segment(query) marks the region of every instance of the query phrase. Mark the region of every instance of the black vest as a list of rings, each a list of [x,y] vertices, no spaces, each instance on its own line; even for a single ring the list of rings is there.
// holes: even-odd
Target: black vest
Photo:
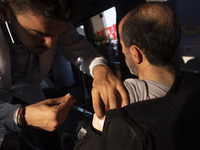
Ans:
[[[193,76],[179,76],[177,75],[174,83],[170,89],[167,95],[161,98],[150,100],[143,101],[131,104],[118,110],[111,110],[106,113],[106,117],[102,134],[94,129],[91,125],[87,127],[87,133],[83,140],[77,142],[74,149],[77,150],[200,150],[200,104],[200,80]]]
[[[164,97],[152,100],[139,102],[137,103],[131,104],[119,110],[112,110],[107,113],[101,140],[101,150],[200,150],[200,86],[200,82],[198,78],[191,76],[177,76],[173,85],[168,94]]]

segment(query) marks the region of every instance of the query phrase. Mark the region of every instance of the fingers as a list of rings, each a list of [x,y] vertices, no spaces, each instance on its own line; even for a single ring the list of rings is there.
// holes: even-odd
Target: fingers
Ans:
[[[118,108],[118,103],[119,103],[116,98],[115,90],[114,89],[110,89],[112,90],[109,90],[109,95],[108,99],[109,105],[105,108],[107,108],[106,111],[108,111],[110,109],[114,109]]]
[[[57,118],[56,120],[58,121],[58,125],[59,125],[67,118],[68,114],[71,109],[71,105],[73,105],[76,101],[77,100],[73,98],[71,94],[68,94],[64,96],[60,98],[59,99],[60,103],[61,102],[58,106],[57,104],[56,110],[57,108]]]
[[[127,93],[127,92],[124,87],[125,86],[121,85],[117,87],[117,91],[119,92],[117,99],[121,99],[121,107],[123,107],[129,104],[129,99]]]
[[[129,102],[128,98],[127,93],[121,81],[115,80],[115,82],[110,82],[112,83],[108,84],[102,88],[102,84],[101,87],[97,86],[92,89],[93,109],[94,107],[95,112],[98,117],[98,118],[102,118],[105,114],[105,112],[111,109],[117,109],[127,105]]]
[[[92,94],[93,104],[94,110],[98,118],[101,118],[106,114],[104,113],[110,109],[113,109],[120,108],[127,105],[129,103],[127,93],[122,83],[112,72],[107,66],[103,66],[99,65],[93,69],[93,74],[94,76]]]
[[[64,102],[65,100],[69,99],[71,99],[69,98],[73,96],[69,93],[64,96],[58,98],[50,99],[51,101],[49,102],[53,105],[54,103],[54,105],[58,105]]]
[[[66,110],[70,109],[70,106],[74,104],[76,102],[76,98],[75,100],[71,94],[68,94],[60,98],[59,102],[60,100],[60,103],[58,109],[61,110],[65,110],[68,109]]]
[[[92,89],[92,96],[93,104],[93,108],[98,118],[103,118],[103,117],[105,114],[105,107],[103,102],[102,101],[101,97],[100,96],[100,92],[99,94],[98,90]]]

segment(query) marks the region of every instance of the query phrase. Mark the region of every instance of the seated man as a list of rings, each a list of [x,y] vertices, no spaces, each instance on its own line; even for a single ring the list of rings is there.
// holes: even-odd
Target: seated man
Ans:
[[[180,40],[180,29],[179,24],[172,12],[166,5],[149,3],[144,5],[139,6],[135,9],[128,13],[121,21],[119,25],[119,30],[120,40],[122,47],[122,52],[124,53],[127,65],[131,73],[138,76],[138,79],[126,79],[124,84],[129,94],[130,103],[133,103],[149,99],[158,98],[166,95],[170,89],[174,82],[176,76],[176,72],[172,65],[171,61],[178,45]]]
[[[176,86],[180,86],[177,84],[179,77],[174,68],[172,67],[171,62],[173,56],[179,43],[180,39],[180,27],[178,21],[170,9],[170,8],[165,5],[158,3],[146,3],[139,6],[127,14],[121,21],[119,25],[119,29],[120,41],[122,45],[122,50],[125,56],[127,64],[132,74],[138,75],[138,79],[127,79],[124,84],[129,94],[130,103],[133,103],[149,99],[157,98],[165,96],[169,92],[173,93],[176,92]],[[101,136],[101,132],[103,129],[104,118],[99,118],[94,114],[92,125],[86,129],[87,133],[84,138],[77,143],[75,149],[100,149]],[[106,117],[107,121],[112,118]],[[145,114],[144,110],[140,110]],[[96,113],[95,106],[94,108]]]

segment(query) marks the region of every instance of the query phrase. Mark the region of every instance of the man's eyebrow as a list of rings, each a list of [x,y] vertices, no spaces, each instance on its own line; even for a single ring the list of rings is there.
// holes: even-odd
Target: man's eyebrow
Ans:
[[[30,30],[43,36],[53,36],[49,34],[48,33],[44,33],[37,30],[31,29]]]

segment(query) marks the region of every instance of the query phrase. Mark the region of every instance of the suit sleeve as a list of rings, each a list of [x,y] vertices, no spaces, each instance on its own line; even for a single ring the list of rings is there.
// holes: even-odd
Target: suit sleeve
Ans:
[[[8,132],[12,130],[12,131],[16,132],[20,132],[20,128],[15,124],[14,120],[13,116],[14,118],[14,114],[16,111],[21,105],[13,105],[9,103],[1,103],[0,106],[0,126],[1,124],[0,128],[3,129],[1,128],[6,128],[6,132]]]
[[[82,71],[87,74],[92,75],[91,73],[94,66],[98,64],[106,64],[106,61],[97,51],[84,37],[78,34],[78,33],[72,24],[69,23],[66,30],[63,34],[61,34],[58,40],[58,48],[67,60],[68,60]]]

